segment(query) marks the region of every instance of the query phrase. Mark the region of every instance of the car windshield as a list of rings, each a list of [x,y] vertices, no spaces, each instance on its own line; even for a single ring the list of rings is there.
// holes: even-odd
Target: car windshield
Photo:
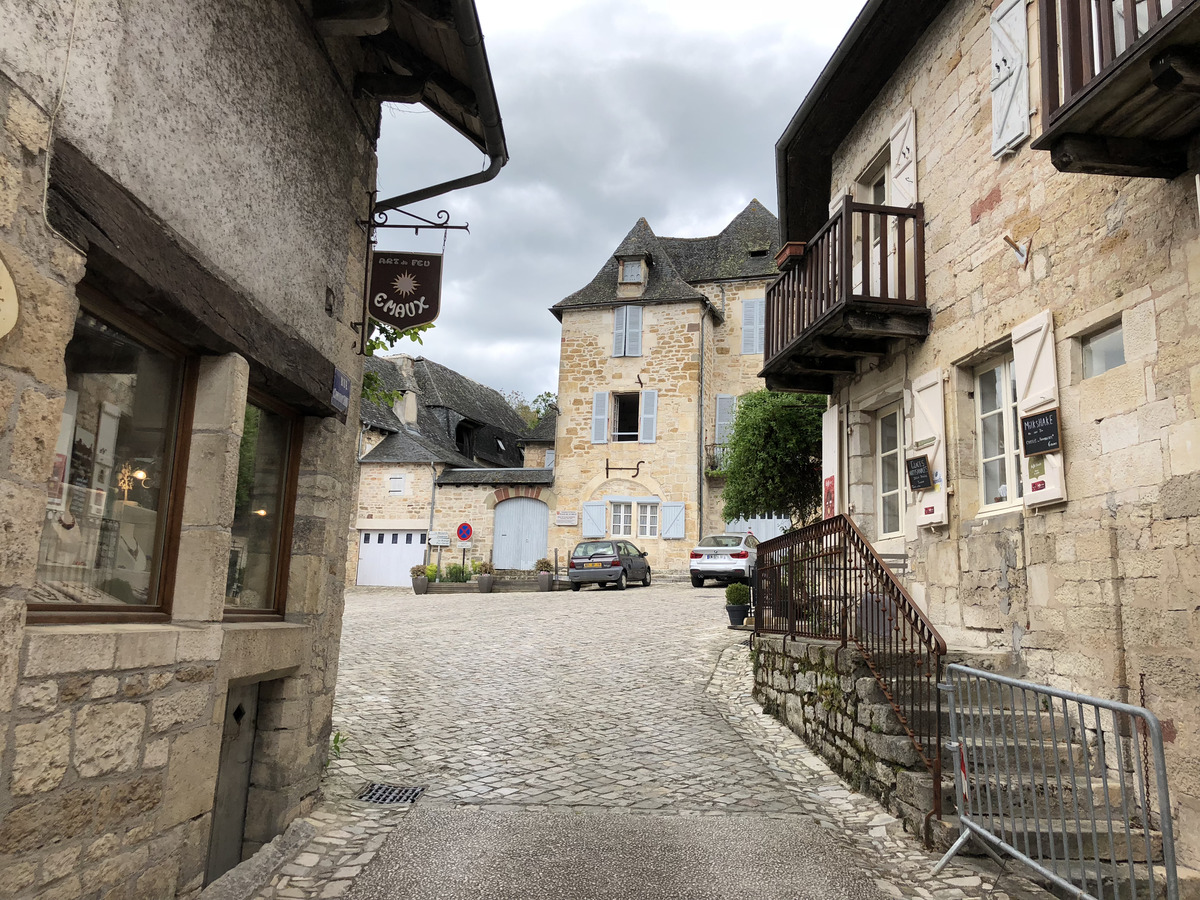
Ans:
[[[573,557],[588,557],[602,554],[611,555],[617,554],[611,541],[594,541],[592,542],[584,542],[578,545],[573,552]]]
[[[717,535],[706,537],[700,541],[699,546],[704,547],[732,548],[740,546],[742,542],[742,537],[738,535]]]

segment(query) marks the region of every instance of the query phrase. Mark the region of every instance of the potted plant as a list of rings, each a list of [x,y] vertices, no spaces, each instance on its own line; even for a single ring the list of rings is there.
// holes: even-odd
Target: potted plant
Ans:
[[[731,626],[738,626],[742,625],[750,610],[750,587],[742,583],[731,583],[726,588],[726,608]]]
[[[427,591],[429,582],[425,565],[419,564],[411,567],[410,572],[414,594],[419,595],[424,595]]]
[[[492,593],[495,578],[492,563],[486,561],[478,564],[478,576],[477,585],[480,593]]]
[[[535,562],[534,568],[537,575],[538,585],[539,591],[550,591],[553,586],[553,565],[548,558],[541,558]]]

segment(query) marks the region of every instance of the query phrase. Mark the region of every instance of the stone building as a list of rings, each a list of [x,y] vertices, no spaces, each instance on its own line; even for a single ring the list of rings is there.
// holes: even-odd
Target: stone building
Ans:
[[[0,1],[0,571],[0,896],[18,898],[189,897],[311,807],[328,747],[342,605],[345,536],[353,511],[360,360],[355,350],[367,237],[382,100],[422,101],[492,158],[488,171],[381,203],[383,208],[491,177],[504,163],[503,138],[473,3],[327,3],[221,0],[102,3]]]
[[[565,555],[583,537],[626,536],[646,552],[655,571],[686,571],[690,549],[703,533],[725,530],[721,506],[720,452],[731,427],[737,396],[761,388],[765,288],[776,272],[777,220],[755,199],[717,236],[689,239],[658,237],[644,219],[639,220],[589,285],[558,302],[551,310],[562,324],[554,488],[562,514],[551,529],[550,544]],[[762,522],[756,534],[778,523]]]
[[[490,560],[500,569],[531,569],[536,560],[545,555],[549,511],[553,505],[553,431],[552,417],[533,432],[500,393],[422,357],[397,356],[367,359],[366,367],[378,375],[381,386],[396,398],[391,409],[364,399],[361,406],[362,431],[359,464],[358,513],[350,541],[348,568],[360,585],[411,586],[410,568],[417,563],[437,562],[437,552],[428,545],[430,533],[446,532],[452,541],[443,552],[443,564]],[[456,533],[463,522],[473,528],[465,558]]]
[[[1200,864],[1200,301],[1200,237],[1193,149],[1200,106],[1166,49],[1176,43],[1195,53],[1196,4],[1136,4],[1138,21],[1089,20],[1106,5],[1075,4],[1096,44],[1077,44],[1079,29],[1057,32],[1062,3],[881,0],[868,3],[777,143],[783,275],[768,293],[764,375],[770,387],[831,394],[823,454],[829,509],[851,515],[880,551],[908,556],[907,588],[952,647],[1005,651],[1029,678],[1138,704],[1143,677],[1146,705],[1163,720],[1180,859]]]

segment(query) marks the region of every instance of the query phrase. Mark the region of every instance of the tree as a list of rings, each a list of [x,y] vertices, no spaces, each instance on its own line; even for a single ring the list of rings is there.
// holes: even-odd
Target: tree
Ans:
[[[723,473],[726,477],[723,514],[726,520],[777,514],[787,514],[794,525],[803,524],[821,509],[821,456],[822,416],[828,404],[825,396],[790,394],[763,390],[740,397],[729,443],[724,458]]]
[[[551,409],[556,409],[556,394],[545,390],[531,401],[526,400],[522,392],[515,390],[510,390],[501,395],[526,423],[531,428],[537,425]]]

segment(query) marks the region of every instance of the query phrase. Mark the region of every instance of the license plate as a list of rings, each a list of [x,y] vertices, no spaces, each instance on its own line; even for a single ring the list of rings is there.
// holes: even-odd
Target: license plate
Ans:
[[[721,558],[721,556],[717,554],[706,554],[705,559],[712,560]]]
[[[603,564],[598,562],[590,562],[584,564],[584,568],[599,568],[603,567]]]

